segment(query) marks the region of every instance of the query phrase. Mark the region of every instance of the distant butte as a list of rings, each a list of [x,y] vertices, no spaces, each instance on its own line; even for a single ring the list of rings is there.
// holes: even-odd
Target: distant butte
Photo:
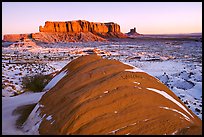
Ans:
[[[21,41],[22,38],[29,38],[36,41],[44,42],[48,43],[61,42],[75,42],[82,41],[80,42],[89,41],[107,41],[107,38],[126,38],[127,36],[120,31],[120,25],[117,24],[113,22],[103,23],[84,21],[86,20],[75,20],[77,21],[72,21],[56,22],[46,21],[44,26],[40,26],[39,29],[40,33],[22,34],[12,34],[4,35],[4,41]]]
[[[141,35],[143,34],[139,34],[136,30],[136,27],[132,28],[134,29],[130,29],[130,32],[126,33],[128,36],[136,36]]]

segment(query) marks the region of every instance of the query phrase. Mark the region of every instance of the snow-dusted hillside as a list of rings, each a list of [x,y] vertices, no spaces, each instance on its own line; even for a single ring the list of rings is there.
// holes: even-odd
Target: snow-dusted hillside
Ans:
[[[28,48],[6,47],[2,47],[2,81],[3,117],[3,134],[18,134],[17,132],[13,132],[16,126],[8,126],[12,129],[7,128],[7,122],[11,115],[10,111],[14,110],[17,105],[12,105],[13,102],[20,102],[22,98],[27,96],[28,102],[22,103],[24,105],[29,102],[30,94],[37,95],[36,93],[20,94],[24,92],[22,88],[22,77],[29,75],[34,75],[39,73],[44,74],[49,74],[58,71],[71,61],[79,56],[96,53],[102,56],[103,58],[114,59],[133,65],[156,77],[173,91],[198,117],[202,119],[202,42],[188,41],[160,41],[156,40],[154,41],[145,41],[123,42],[104,42],[70,43],[42,44],[40,48]],[[37,102],[40,97],[35,100],[31,103]],[[23,132],[19,134],[24,134]]]

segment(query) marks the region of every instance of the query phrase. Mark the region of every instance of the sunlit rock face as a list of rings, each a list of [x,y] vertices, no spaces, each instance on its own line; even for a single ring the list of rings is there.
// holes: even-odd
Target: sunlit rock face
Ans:
[[[27,130],[33,129],[40,134],[118,134],[137,135],[152,134],[156,135],[171,134],[202,134],[202,121],[183,104],[175,94],[157,79],[151,76],[138,68],[113,60],[104,59],[99,56],[94,54],[80,57],[67,64],[51,81],[45,88],[46,92],[42,97],[38,104],[30,116],[27,121]]]
[[[112,22],[108,23],[100,23],[90,22],[83,20],[78,20],[76,21],[58,22],[54,22],[46,21],[44,27],[40,26],[39,29],[40,32],[75,32],[75,33],[80,32],[84,32],[101,33],[115,32],[119,33],[120,31],[120,26],[117,24]]]
[[[111,22],[105,23],[91,22],[83,20],[76,20],[76,21],[56,22],[46,21],[44,27],[40,26],[39,28],[39,32],[37,33],[23,34],[10,34],[4,35],[4,41],[12,41],[12,42],[21,40],[23,38],[29,38],[36,41],[49,43],[62,42],[77,42],[98,41],[107,41],[107,38],[124,38],[128,37],[124,34],[120,32],[120,27],[118,24]]]
[[[44,27],[40,26],[39,31],[41,32],[32,34],[33,38],[39,41],[46,42],[65,42],[92,41],[107,41],[107,38],[126,38],[128,37],[124,34],[120,32],[120,27],[118,24],[111,22],[107,23],[91,22],[83,20],[76,20],[76,21],[56,22],[54,22],[46,21]]]
[[[21,41],[23,39],[27,39],[31,37],[31,34],[7,34],[5,35],[4,35],[3,39],[4,41],[8,41],[12,42]]]

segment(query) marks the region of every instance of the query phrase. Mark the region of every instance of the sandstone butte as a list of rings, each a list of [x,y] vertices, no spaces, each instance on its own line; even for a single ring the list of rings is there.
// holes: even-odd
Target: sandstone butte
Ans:
[[[96,55],[87,55],[78,58],[66,65],[53,79],[65,76],[59,80],[57,84],[45,93],[31,113],[24,125],[24,130],[31,131],[35,134],[47,134],[51,135],[72,134],[76,135],[111,134],[159,135],[167,134],[190,135],[198,135],[202,134],[202,121],[187,107],[179,99],[175,94],[157,79],[144,72],[115,60],[104,59]]]
[[[128,37],[124,34],[120,32],[120,27],[118,24],[111,22],[107,23],[103,23],[91,22],[83,20],[76,20],[76,21],[56,22],[54,22],[46,21],[44,27],[40,26],[39,29],[40,32],[36,33],[26,34],[10,34],[4,35],[4,41],[18,41],[22,39],[23,38],[29,38],[34,40],[37,41],[49,43],[58,42],[64,42],[91,41],[106,41],[107,38],[111,38],[115,37],[120,38],[124,38]]]

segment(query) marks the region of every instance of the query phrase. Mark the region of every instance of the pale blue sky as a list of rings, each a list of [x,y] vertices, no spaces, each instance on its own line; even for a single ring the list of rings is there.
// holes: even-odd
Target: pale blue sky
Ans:
[[[2,2],[2,34],[21,33],[29,33],[38,32],[40,25],[44,26],[45,21],[58,21],[85,20],[93,22],[114,22],[119,24],[123,33],[127,33],[131,28],[136,27],[139,33],[148,34],[161,34],[184,33],[191,33],[202,32],[202,2]]]

